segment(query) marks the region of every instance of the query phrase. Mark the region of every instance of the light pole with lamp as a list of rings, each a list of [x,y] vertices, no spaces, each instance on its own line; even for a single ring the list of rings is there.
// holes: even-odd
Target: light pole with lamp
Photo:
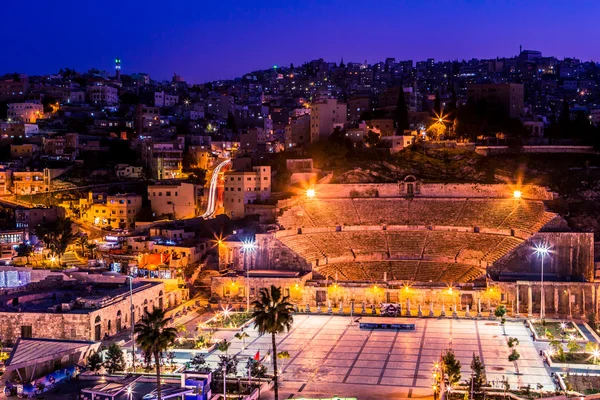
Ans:
[[[247,264],[246,257],[247,253],[255,250],[256,246],[255,241],[244,241],[242,247],[244,254],[244,267],[246,271],[246,291],[247,303],[246,312],[248,313],[250,309],[250,301],[249,268]]]
[[[544,297],[544,260],[545,256],[549,254],[549,247],[545,245],[536,245],[534,250],[537,255],[541,256],[541,284],[540,303],[541,301],[540,310],[540,320],[544,319],[545,304]]]

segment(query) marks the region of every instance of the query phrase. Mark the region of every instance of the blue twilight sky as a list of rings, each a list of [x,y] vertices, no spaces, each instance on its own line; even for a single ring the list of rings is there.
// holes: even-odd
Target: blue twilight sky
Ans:
[[[121,1],[63,0],[3,0],[0,7],[2,48],[0,52],[0,74],[15,71],[30,74],[54,73],[64,66],[83,71],[93,67],[112,71],[115,56],[122,57],[123,73],[148,72],[154,79],[168,79],[176,72],[191,83],[237,77],[245,72],[277,65],[299,64],[321,57],[328,61],[378,61],[393,56],[397,60],[434,58],[440,60],[487,58],[517,55],[520,43],[526,49],[540,50],[543,54],[600,61],[600,1],[574,0],[488,0],[395,0],[170,0]]]

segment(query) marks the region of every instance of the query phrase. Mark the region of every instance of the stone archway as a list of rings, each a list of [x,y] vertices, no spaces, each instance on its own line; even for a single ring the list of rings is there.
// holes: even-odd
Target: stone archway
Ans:
[[[119,332],[122,330],[122,313],[120,310],[117,312],[116,321],[116,331]]]
[[[102,337],[101,336],[101,318],[100,316],[96,316],[94,323],[94,340],[96,341],[100,341]]]

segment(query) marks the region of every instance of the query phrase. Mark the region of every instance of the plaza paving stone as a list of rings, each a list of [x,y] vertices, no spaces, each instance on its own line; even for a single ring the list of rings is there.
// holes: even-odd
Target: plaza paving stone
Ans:
[[[554,385],[524,325],[518,322],[506,322],[506,336],[498,322],[485,320],[411,318],[416,325],[416,330],[404,332],[360,330],[357,324],[349,325],[349,317],[294,315],[295,321],[291,331],[277,336],[278,351],[285,350],[289,352],[290,359],[278,361],[283,370],[283,381],[280,391],[280,398],[303,397],[330,397],[334,395],[347,397],[376,398],[373,394],[384,396],[422,397],[431,395],[431,374],[433,365],[445,349],[452,348],[460,361],[463,380],[470,376],[470,364],[473,354],[479,355],[485,364],[488,380],[493,381],[507,377],[512,387],[543,384],[545,389],[553,391]],[[258,350],[263,357],[271,348],[271,337],[259,337],[254,329],[248,328],[247,348],[242,352],[242,342],[233,338],[229,354],[239,353],[240,358],[253,357]],[[506,343],[509,336],[518,338],[520,342],[518,350],[522,357],[517,362],[521,375],[516,375],[514,363],[507,361],[509,350]],[[216,351],[207,358],[210,363],[217,363],[220,352]],[[246,364],[242,361],[239,368]]]

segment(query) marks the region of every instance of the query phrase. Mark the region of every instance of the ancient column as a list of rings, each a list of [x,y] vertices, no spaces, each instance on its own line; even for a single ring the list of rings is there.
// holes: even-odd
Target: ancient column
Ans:
[[[446,304],[442,303],[442,310],[440,315],[441,317],[445,317],[446,316],[445,309],[445,305]]]
[[[532,287],[530,283],[528,286],[528,316],[530,319],[533,315],[533,306],[532,291]]]
[[[556,285],[553,285],[554,291],[554,307],[555,317],[557,317],[558,319],[559,313],[559,296],[558,289]]]
[[[452,313],[453,318],[458,318],[457,309],[457,305],[455,301],[454,306],[453,315]]]
[[[362,304],[362,308],[361,313],[362,315],[366,315],[366,304],[363,300]]]
[[[592,308],[595,315],[597,316],[598,314],[597,290],[595,285],[591,285],[591,297],[593,304]]]
[[[520,294],[519,293],[519,286],[517,283],[516,288],[516,312],[515,317],[519,317],[520,316],[519,309]]]
[[[421,304],[419,302],[418,307],[418,316],[419,318],[423,316]]]
[[[482,316],[481,311],[481,299],[479,296],[478,301],[478,308],[477,317],[481,317]]]
[[[471,317],[469,309],[470,309],[469,305],[467,303],[466,307],[466,311],[465,316],[466,318],[470,318]]]
[[[343,313],[343,302],[340,301],[339,306],[339,314],[342,315]]]
[[[406,311],[405,315],[407,316],[411,316],[410,305],[410,298],[407,298],[406,301]]]
[[[571,295],[571,291],[570,286],[567,291],[568,301],[568,306],[569,316],[568,314],[569,319],[572,319],[572,310]]]
[[[430,303],[429,317],[434,317],[434,305],[432,300]]]
[[[582,318],[585,318],[586,314],[585,294],[585,285],[582,289],[582,305],[581,312]]]

